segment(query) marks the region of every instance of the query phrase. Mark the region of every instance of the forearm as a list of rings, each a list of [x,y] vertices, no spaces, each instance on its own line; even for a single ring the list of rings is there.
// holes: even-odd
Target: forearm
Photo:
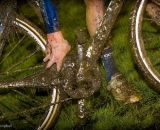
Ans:
[[[42,11],[42,15],[43,15],[46,26],[47,32],[47,40],[48,42],[46,50],[46,57],[44,58],[44,62],[48,62],[47,63],[46,67],[49,68],[54,64],[58,65],[57,66],[57,71],[61,71],[60,70],[62,66],[63,60],[66,55],[69,51],[70,50],[70,46],[66,40],[64,38],[59,28],[59,24],[58,20],[57,11],[55,6],[52,2],[51,0],[41,0],[40,4],[41,4]]]
[[[48,35],[49,33],[53,33],[59,31],[59,23],[58,19],[57,10],[53,2],[51,1],[53,0],[41,0],[41,2],[40,2],[42,14],[44,19]]]

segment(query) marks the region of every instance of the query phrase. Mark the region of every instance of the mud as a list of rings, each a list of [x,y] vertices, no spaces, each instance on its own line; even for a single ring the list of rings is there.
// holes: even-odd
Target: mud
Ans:
[[[99,58],[113,26],[119,13],[123,3],[123,0],[111,0],[111,1],[108,7],[105,11],[105,14],[98,28],[94,37],[87,42],[88,47],[86,50],[82,45],[81,59],[79,56],[70,54],[66,57],[61,71],[59,74],[56,70],[54,65],[51,69],[47,70],[46,69],[43,73],[37,74],[37,75],[22,79],[18,81],[8,82],[1,82],[0,84],[3,88],[16,87],[30,87],[35,87],[39,86],[43,87],[52,86],[62,86],[64,90],[70,97],[78,99],[88,97],[92,95],[97,91],[98,91],[101,85],[101,75],[97,61]],[[86,37],[82,35],[79,39],[83,39],[81,40],[84,41],[84,37]]]

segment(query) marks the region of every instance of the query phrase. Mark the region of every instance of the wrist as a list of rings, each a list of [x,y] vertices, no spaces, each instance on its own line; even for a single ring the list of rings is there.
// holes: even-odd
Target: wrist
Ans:
[[[56,31],[58,32],[55,32],[47,34],[47,39],[50,44],[53,40],[54,42],[55,43],[61,43],[64,39],[63,35],[61,31]]]

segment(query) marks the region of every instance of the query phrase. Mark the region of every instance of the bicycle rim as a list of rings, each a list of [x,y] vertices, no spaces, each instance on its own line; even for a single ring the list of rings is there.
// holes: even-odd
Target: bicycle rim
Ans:
[[[134,54],[135,60],[139,68],[142,72],[142,73],[149,82],[152,85],[150,85],[155,91],[160,92],[160,62],[159,58],[160,54],[160,30],[160,26],[155,24],[155,20],[148,15],[146,11],[146,8],[148,4],[148,0],[138,0],[136,4],[135,8],[132,14],[131,25],[131,39],[133,54]]]
[[[3,126],[9,127],[9,129],[15,129],[20,130],[31,129],[46,130],[50,128],[54,123],[59,112],[60,104],[56,103],[60,101],[59,91],[55,88],[25,88],[8,89],[0,89],[1,98],[0,101],[0,119],[1,117],[0,124]],[[0,60],[0,77],[1,81],[6,81],[23,79],[23,78],[31,76],[36,75],[44,71],[43,62],[43,57],[44,57],[42,52],[45,51],[45,40],[39,30],[34,26],[27,21],[18,17],[13,23],[12,31],[7,38],[5,42]]]

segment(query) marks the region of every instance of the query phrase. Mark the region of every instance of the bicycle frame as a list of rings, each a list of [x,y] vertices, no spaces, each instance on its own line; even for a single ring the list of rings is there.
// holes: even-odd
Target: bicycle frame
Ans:
[[[54,102],[46,105],[41,106],[44,107],[50,107],[72,99],[77,99],[78,103],[79,111],[84,114],[79,116],[79,117],[83,119],[85,118],[85,98],[90,96],[92,95],[97,91],[98,91],[101,85],[101,75],[98,63],[97,62],[100,57],[106,43],[109,38],[110,34],[119,14],[123,5],[124,0],[111,0],[111,1],[108,7],[105,11],[104,17],[99,26],[94,37],[88,41],[87,45],[89,46],[85,47],[82,45],[78,44],[79,47],[80,45],[80,52],[78,49],[78,57],[76,54],[72,55],[70,54],[66,57],[62,68],[60,73],[59,74],[56,70],[56,66],[54,65],[49,69],[45,70],[43,66],[41,66],[42,72],[34,74],[34,75],[23,78],[25,79],[21,79],[10,81],[0,81],[0,88],[19,88],[28,88],[26,87],[35,88],[50,88],[51,91],[54,88],[59,91],[60,90],[64,91],[67,95],[68,96],[69,94],[69,98],[64,99],[60,98]],[[43,39],[43,43],[45,48],[45,39]],[[82,34],[82,39],[86,39],[84,37]],[[8,72],[3,72],[6,73],[10,73],[7,69]],[[24,111],[20,112],[24,114]],[[47,123],[51,125],[53,123]],[[59,88],[59,86],[61,87],[63,88]],[[87,51],[82,51],[85,50]]]
[[[111,0],[111,1],[108,7],[105,11],[105,14],[103,19],[100,24],[99,28],[97,30],[95,35],[89,42],[89,46],[87,50],[86,55],[81,62],[80,64],[79,62],[80,68],[79,66],[76,76],[77,74],[77,84],[80,84],[76,87],[78,88],[73,89],[74,85],[69,81],[68,77],[65,77],[67,71],[66,70],[70,67],[75,70],[75,61],[72,60],[69,62],[66,60],[65,61],[64,65],[60,74],[56,72],[55,66],[54,66],[49,70],[47,70],[42,74],[24,79],[19,81],[4,82],[0,82],[0,88],[27,87],[27,86],[34,87],[38,87],[40,86],[45,87],[49,85],[54,85],[64,83],[63,88],[64,86],[64,91],[70,96],[73,98],[82,98],[91,96],[93,93],[99,89],[101,80],[100,75],[99,67],[98,66],[94,66],[99,58],[102,51],[112,29],[114,24],[123,4],[123,0]],[[87,81],[90,73],[89,73],[91,70],[93,73],[97,73],[95,77],[91,76],[92,77],[91,81]],[[65,76],[61,78],[66,80],[61,80],[57,77],[62,74]],[[86,89],[85,86],[91,83],[92,84],[91,87],[90,87]],[[73,58],[68,56],[66,59],[71,59]],[[53,77],[53,73],[54,75],[55,79]]]

